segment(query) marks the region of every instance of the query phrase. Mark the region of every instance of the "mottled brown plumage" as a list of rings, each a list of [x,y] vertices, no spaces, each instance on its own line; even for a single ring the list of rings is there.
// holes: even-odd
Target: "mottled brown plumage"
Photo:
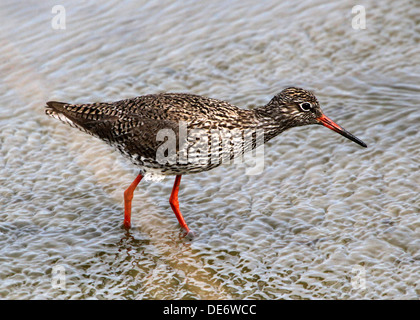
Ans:
[[[152,174],[163,175],[178,175],[173,194],[177,204],[177,188],[182,174],[195,173],[211,169],[220,165],[225,158],[231,159],[256,147],[258,132],[263,134],[263,142],[266,142],[289,128],[311,124],[322,124],[366,148],[364,143],[337,125],[324,115],[315,96],[310,92],[303,89],[291,87],[284,90],[272,98],[267,105],[250,110],[242,109],[227,102],[191,94],[171,93],[152,94],[110,103],[73,104],[51,101],[47,103],[46,114],[99,138],[116,148],[140,168],[140,174],[133,188],[133,183],[128,190],[132,198],[132,191],[144,175]],[[164,162],[158,159],[159,149],[166,141],[159,138],[161,132],[173,132],[176,138],[176,146],[173,161]],[[208,146],[193,154],[197,157],[189,158],[185,161],[180,161],[182,153],[190,154],[192,150],[197,150],[197,141]],[[182,218],[178,209],[178,213],[174,210],[181,224],[187,231],[189,230]],[[183,124],[188,130],[188,136],[181,136]],[[230,138],[232,145],[222,146],[222,141]],[[128,200],[126,202],[126,213],[131,210],[131,199],[129,199],[130,210],[127,210]],[[235,139],[240,142],[235,145]]]

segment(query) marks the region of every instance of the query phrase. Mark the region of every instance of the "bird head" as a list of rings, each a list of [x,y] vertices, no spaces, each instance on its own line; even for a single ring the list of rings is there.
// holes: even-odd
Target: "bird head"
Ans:
[[[278,94],[274,96],[268,105],[273,118],[278,119],[279,123],[285,123],[290,127],[300,126],[314,124],[320,124],[334,131],[356,143],[364,147],[368,147],[365,143],[334,122],[324,114],[315,95],[311,92],[300,88],[290,87],[283,90]]]

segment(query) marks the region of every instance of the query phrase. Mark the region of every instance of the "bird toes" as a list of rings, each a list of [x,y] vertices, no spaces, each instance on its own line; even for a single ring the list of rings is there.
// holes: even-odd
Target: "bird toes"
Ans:
[[[190,230],[185,230],[185,228],[182,236],[182,238],[183,238],[187,240],[192,240],[196,237],[196,233],[189,229]]]

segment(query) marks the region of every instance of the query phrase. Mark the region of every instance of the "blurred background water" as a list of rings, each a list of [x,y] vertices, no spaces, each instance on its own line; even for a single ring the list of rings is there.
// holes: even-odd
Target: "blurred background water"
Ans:
[[[317,0],[293,1],[110,1],[2,1],[0,5],[0,100],[0,299],[404,299],[418,299],[420,295],[420,75],[420,6],[418,1],[364,1],[366,29],[354,30],[352,26],[354,2]],[[180,193],[181,210],[188,224],[198,235],[192,242],[180,238],[180,229],[168,203],[173,181],[169,179],[159,183],[142,182],[136,190],[133,202],[133,228],[128,232],[121,228],[123,217],[123,193],[138,171],[100,141],[45,116],[43,108],[47,100],[54,100],[78,103],[117,100],[156,92],[188,92],[225,100],[246,109],[267,103],[273,95],[290,85],[303,87],[316,93],[326,115],[369,144],[367,150],[318,125],[292,129],[266,144],[264,171],[256,176],[245,175],[244,166],[220,167],[210,172],[183,177]],[[65,8],[66,29],[54,29],[52,8],[58,4]],[[65,275],[65,283],[56,280],[59,274]]]

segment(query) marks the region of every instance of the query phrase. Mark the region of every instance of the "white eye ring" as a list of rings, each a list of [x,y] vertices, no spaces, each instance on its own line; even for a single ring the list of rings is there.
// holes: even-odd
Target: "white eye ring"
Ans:
[[[305,103],[301,103],[300,106],[301,109],[306,112],[311,110],[312,109],[312,105],[308,102],[303,102]]]

